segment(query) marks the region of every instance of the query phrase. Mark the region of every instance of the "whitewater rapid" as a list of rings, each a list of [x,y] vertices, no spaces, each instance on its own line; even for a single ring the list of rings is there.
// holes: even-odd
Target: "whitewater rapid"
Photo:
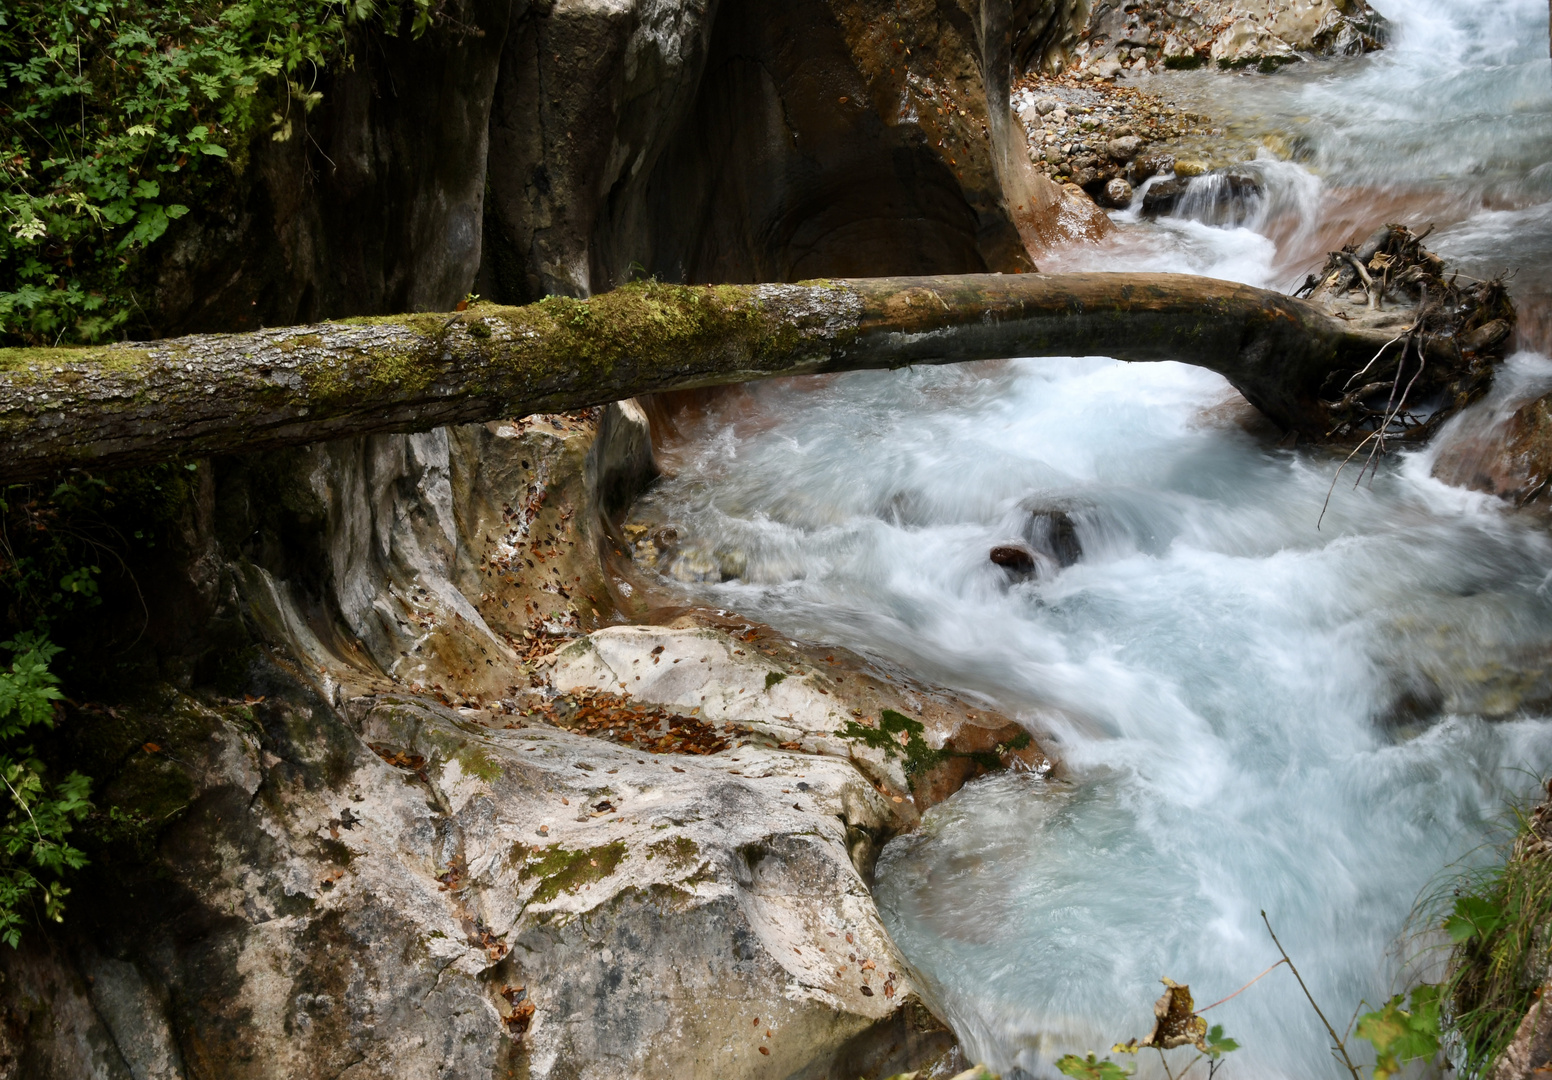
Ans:
[[[1060,1053],[1094,1051],[1147,1031],[1161,975],[1191,984],[1201,1002],[1227,995],[1277,958],[1258,913],[1265,908],[1318,998],[1343,1020],[1437,960],[1408,920],[1417,900],[1453,862],[1484,858],[1508,800],[1526,796],[1552,764],[1552,540],[1543,521],[1430,477],[1435,449],[1389,459],[1370,483],[1333,482],[1337,458],[1278,447],[1219,376],[1181,364],[1125,365],[1098,357],[1018,361],[752,385],[705,416],[676,473],[646,496],[636,516],[673,523],[692,548],[735,553],[745,571],[734,581],[684,586],[696,598],[764,620],[784,631],[882,656],[1015,713],[1064,766],[1055,778],[1011,774],[974,783],[883,852],[876,894],[894,937],[973,1058],[1044,1078]],[[1181,75],[1169,86],[1223,110],[1298,127],[1304,159],[1255,163],[1267,195],[1231,229],[1183,217],[1151,224],[1123,214],[1115,241],[1058,255],[1047,269],[1173,270],[1289,289],[1314,267],[1332,206],[1372,205],[1380,219],[1441,225],[1430,244],[1470,268],[1522,267],[1515,291],[1534,320],[1552,274],[1552,78],[1544,0],[1379,0],[1398,33],[1386,53],[1263,76]],[[1210,1014],[1243,1044],[1222,1077],[1338,1077],[1321,1024],[1281,971]],[[1045,580],[1013,582],[986,558],[989,548],[1019,534],[1034,509],[1069,513],[1085,553],[1078,563]],[[1528,351],[1511,358],[1488,409],[1552,385],[1552,361]]]

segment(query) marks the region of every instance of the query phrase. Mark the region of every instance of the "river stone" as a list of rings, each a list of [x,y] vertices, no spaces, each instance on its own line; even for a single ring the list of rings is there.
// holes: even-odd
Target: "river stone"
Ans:
[[[1128,162],[1138,154],[1142,146],[1142,139],[1135,135],[1124,135],[1107,141],[1106,148],[1110,157],[1119,162]]]
[[[1157,182],[1149,186],[1144,193],[1142,209],[1143,214],[1150,217],[1167,215],[1172,213],[1186,189],[1186,182],[1177,178]]]
[[[1123,178],[1117,177],[1106,184],[1105,195],[1108,202],[1113,206],[1124,209],[1130,206],[1133,196],[1133,189],[1131,184]]]
[[[1035,574],[1038,568],[1038,554],[1023,543],[1001,545],[992,548],[988,556],[992,563],[1018,575]]]

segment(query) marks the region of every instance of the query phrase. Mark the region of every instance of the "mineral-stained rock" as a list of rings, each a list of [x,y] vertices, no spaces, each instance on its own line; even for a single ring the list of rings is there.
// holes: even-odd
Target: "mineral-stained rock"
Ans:
[[[1544,498],[1548,483],[1552,480],[1552,394],[1526,401],[1506,417],[1491,420],[1481,429],[1463,429],[1441,446],[1433,468],[1433,475],[1445,482],[1500,496],[1518,505]]]
[[[1000,545],[991,549],[989,556],[991,562],[1013,573],[1023,575],[1036,573],[1039,565],[1039,558],[1036,552],[1023,543]]]

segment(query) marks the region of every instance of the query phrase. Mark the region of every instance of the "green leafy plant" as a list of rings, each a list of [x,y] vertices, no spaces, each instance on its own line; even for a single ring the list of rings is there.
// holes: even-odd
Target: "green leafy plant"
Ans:
[[[1464,1075],[1485,1075],[1505,1050],[1539,993],[1552,953],[1552,813],[1552,791],[1548,790],[1549,800],[1530,813],[1515,812],[1513,830],[1497,864],[1456,877],[1443,899],[1451,904],[1441,926],[1453,943],[1437,1009],[1447,1017],[1451,1057]]]
[[[1183,1080],[1200,1062],[1207,1061],[1209,1079],[1215,1075],[1224,1055],[1239,1049],[1238,1042],[1226,1036],[1221,1025],[1209,1026],[1196,1009],[1189,987],[1167,978],[1161,979],[1167,989],[1154,1004],[1155,1024],[1147,1036],[1112,1046],[1112,1053],[1136,1054],[1146,1049],[1153,1049],[1158,1053],[1161,1065],[1170,1080]],[[1066,1076],[1111,1080],[1130,1075],[1135,1070],[1123,1067],[1109,1060],[1098,1060],[1091,1051],[1086,1059],[1069,1054],[1057,1061],[1056,1068]],[[1179,1072],[1175,1072],[1168,1051],[1192,1047],[1197,1053]],[[1207,1008],[1213,1008],[1240,993],[1242,989]]]
[[[7,813],[0,827],[0,938],[14,948],[19,944],[29,904],[53,921],[61,921],[68,890],[61,879],[65,873],[85,865],[85,855],[65,841],[72,828],[90,811],[88,780],[74,771],[58,784],[49,784],[42,764],[23,740],[32,728],[54,726],[54,703],[62,697],[49,665],[60,650],[46,640],[27,633],[0,644],[13,655],[9,670],[0,670],[0,781],[4,782]]]
[[[1422,985],[1411,991],[1411,1009],[1404,1008],[1405,995],[1396,995],[1380,1009],[1363,1015],[1357,1021],[1355,1034],[1373,1045],[1377,1058],[1373,1073],[1373,1080],[1387,1080],[1412,1060],[1432,1060],[1441,1050],[1440,1005],[1440,987],[1433,985]]]
[[[1083,1058],[1070,1054],[1059,1059],[1056,1063],[1057,1070],[1065,1076],[1080,1080],[1122,1080],[1131,1076],[1136,1069],[1129,1067],[1123,1067],[1108,1059],[1097,1059],[1092,1051]]]
[[[323,95],[316,88],[321,71],[350,61],[345,30],[353,22],[375,17],[389,33],[408,22],[411,33],[422,33],[434,16],[433,0],[188,0],[22,0],[0,6],[0,344],[90,343],[124,335],[139,311],[133,282],[138,259],[195,205],[208,201],[245,168],[249,139],[266,129],[276,141],[293,138]]]

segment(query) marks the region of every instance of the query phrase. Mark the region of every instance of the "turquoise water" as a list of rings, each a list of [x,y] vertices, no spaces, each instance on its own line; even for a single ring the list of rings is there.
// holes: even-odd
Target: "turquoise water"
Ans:
[[[920,832],[891,842],[879,864],[877,898],[901,948],[971,1054],[1002,1070],[1051,1077],[1054,1057],[1146,1034],[1161,975],[1191,984],[1201,1002],[1229,994],[1277,958],[1258,915],[1265,908],[1320,1000],[1342,1021],[1430,962],[1425,940],[1405,934],[1415,901],[1448,863],[1481,855],[1508,798],[1527,795],[1552,763],[1552,542],[1544,521],[1430,478],[1431,451],[1390,459],[1371,484],[1339,483],[1320,522],[1337,461],[1286,449],[1243,425],[1244,409],[1220,377],[1188,366],[1073,359],[1031,360],[754,385],[705,419],[678,472],[645,498],[636,516],[675,524],[689,549],[736,553],[739,579],[678,585],[695,598],[762,619],[792,634],[849,645],[987,699],[1020,718],[1064,765],[1053,780],[1022,773],[977,782],[929,814]],[[1283,287],[1300,281],[1329,207],[1363,197],[1408,199],[1440,218],[1439,249],[1470,264],[1522,265],[1521,300],[1534,310],[1552,249],[1552,85],[1544,0],[1380,2],[1399,30],[1388,53],[1261,78],[1179,84],[1300,125],[1309,151],[1301,163],[1261,162],[1267,201],[1237,229],[1125,220],[1115,243],[1062,255],[1064,267],[1182,270]],[[1322,1030],[1292,981],[1280,970],[1209,1015],[1243,1043],[1220,1077],[1339,1077]],[[1085,553],[1075,566],[1016,582],[986,559],[992,545],[1027,534],[1034,511],[1068,512]],[[1486,411],[1552,384],[1552,362],[1529,351],[1512,358]]]

